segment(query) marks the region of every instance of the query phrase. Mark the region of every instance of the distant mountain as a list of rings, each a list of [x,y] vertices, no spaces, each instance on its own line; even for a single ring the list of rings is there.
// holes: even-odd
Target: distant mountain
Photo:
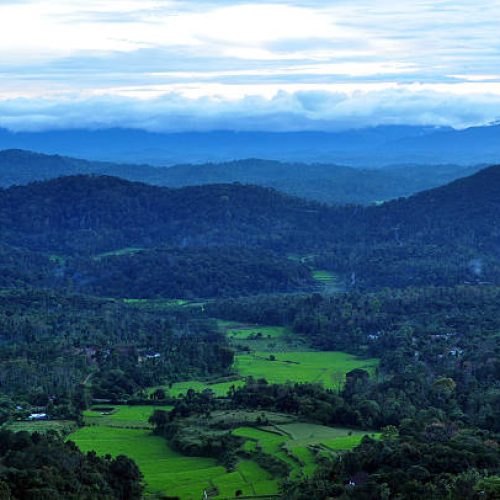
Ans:
[[[500,124],[463,130],[415,126],[383,126],[337,132],[285,132],[281,133],[220,131],[208,132],[159,133],[128,129],[76,130],[62,130],[39,132],[19,132],[15,133],[0,129],[0,149],[26,149],[49,154],[60,154],[94,160],[161,165],[171,165],[179,163],[225,162],[247,158],[259,158],[290,162],[325,163],[337,163],[349,166],[370,167],[406,163],[430,164],[455,163],[463,165],[500,162]]]
[[[367,204],[404,196],[445,183],[473,172],[480,167],[463,167],[454,165],[413,166],[409,165],[382,169],[361,169],[325,164],[286,163],[267,160],[249,159],[217,164],[212,163],[199,165],[187,164],[164,168],[141,165],[118,164],[80,160],[58,155],[47,155],[20,150],[0,150],[0,186],[20,185],[34,181],[79,174],[104,174],[156,185],[176,187],[237,182],[271,187],[296,196],[328,203],[343,204]]]

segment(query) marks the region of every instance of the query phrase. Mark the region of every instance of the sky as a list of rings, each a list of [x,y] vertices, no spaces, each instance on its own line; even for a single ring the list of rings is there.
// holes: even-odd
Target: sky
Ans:
[[[157,131],[203,130],[333,130],[392,124],[468,127],[500,121],[500,0],[414,0],[410,2],[381,0],[282,1],[140,0],[0,0],[0,127],[17,131],[74,128],[131,127]]]

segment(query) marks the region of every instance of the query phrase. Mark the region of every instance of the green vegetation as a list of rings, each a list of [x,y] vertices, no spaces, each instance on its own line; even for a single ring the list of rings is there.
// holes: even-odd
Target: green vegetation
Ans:
[[[313,274],[313,278],[317,281],[321,282],[322,284],[326,284],[330,285],[334,283],[336,279],[335,275],[332,272],[324,270],[314,270],[312,274]]]
[[[188,301],[180,299],[139,299],[125,298],[121,300],[126,304],[141,307],[155,309],[167,309],[172,307],[183,306],[189,303]]]
[[[251,339],[255,340],[264,339],[280,339],[293,333],[284,327],[274,326],[238,326],[236,327],[232,327],[226,328],[226,335],[232,340],[247,340]]]
[[[288,381],[299,382],[312,382],[322,384],[326,387],[339,389],[344,382],[346,373],[357,368],[362,368],[373,372],[378,363],[375,359],[363,359],[341,352],[289,352],[285,353],[271,352],[256,352],[248,354],[239,355],[235,357],[235,367],[240,375],[244,377],[264,378],[270,383],[284,383]]]
[[[26,432],[33,433],[35,432],[43,434],[51,431],[55,431],[63,436],[68,434],[75,430],[76,426],[75,422],[71,420],[48,420],[46,421],[17,421],[11,422],[3,426],[2,429],[9,430],[13,432]]]
[[[70,500],[93,499],[120,499],[139,500],[142,496],[141,475],[136,465],[128,458],[124,456],[113,458],[106,456],[101,458],[84,454],[71,443],[65,442],[54,433],[36,433],[20,432],[16,433],[6,430],[0,430],[0,498],[5,499],[66,499]]]
[[[244,449],[250,452],[261,451],[287,464],[290,468],[292,477],[297,477],[301,475],[312,475],[317,468],[316,455],[320,450],[335,452],[349,450],[360,444],[363,436],[369,434],[375,437],[380,435],[342,428],[335,428],[303,422],[288,423],[259,428],[251,427],[241,427],[234,430],[232,434],[246,439]]]
[[[156,408],[168,411],[172,407],[164,406],[133,406],[100,404],[102,405],[96,405],[83,412],[86,425],[95,425],[117,427],[141,427],[139,428],[150,427],[148,420]]]
[[[188,390],[204,391],[205,389],[213,391],[216,396],[225,396],[232,387],[238,387],[244,384],[244,380],[233,380],[233,381],[214,383],[205,383],[197,381],[191,381],[174,383],[168,390],[169,394],[176,397],[182,394],[186,394]]]
[[[70,442],[61,451],[61,440],[51,433],[29,433],[35,429],[48,430],[57,420],[88,424],[73,434],[83,448],[97,448],[98,453],[127,453],[142,465],[150,490],[199,497],[202,489],[225,496],[276,490],[276,481],[285,479],[283,497],[291,500],[307,498],[471,498],[498,495],[500,382],[498,334],[500,327],[500,251],[497,222],[500,218],[500,170],[499,166],[435,191],[373,207],[331,207],[292,199],[270,190],[238,185],[197,187],[179,191],[126,182],[118,179],[75,177],[0,191],[0,393],[0,424],[30,430],[0,439],[0,492],[16,498],[94,498],[98,486],[108,498],[138,498],[139,471],[126,458],[83,458]],[[332,271],[350,287],[347,293],[334,293]],[[51,423],[19,421],[36,412],[47,413]],[[122,402],[106,410],[88,411],[94,401]],[[215,318],[238,321],[219,328]],[[54,482],[64,470],[72,472],[53,488]],[[362,429],[373,429],[373,437],[361,437]],[[304,260],[286,258],[289,254],[309,256]],[[120,491],[124,483],[132,492]]]
[[[104,421],[96,425],[82,428],[71,435],[69,439],[75,442],[82,451],[94,451],[99,455],[110,455],[115,456],[123,454],[131,458],[136,462],[144,476],[147,487],[146,493],[162,492],[170,496],[178,496],[183,499],[200,499],[204,490],[218,493],[217,497],[235,496],[236,491],[241,490],[249,495],[277,493],[277,485],[270,475],[256,464],[249,461],[239,462],[235,471],[229,473],[212,458],[186,456],[177,452],[161,437],[153,435],[149,430],[111,427]],[[143,426],[147,423],[142,421]]]
[[[204,489],[210,489],[210,479],[224,473],[224,469],[216,464],[215,460],[207,458],[187,457],[179,454],[170,448],[163,438],[152,435],[150,431],[144,430],[113,428],[105,426],[92,426],[80,429],[69,437],[83,451],[94,451],[99,455],[109,454],[116,456],[123,454],[130,457],[136,462],[144,476],[148,492],[163,491],[172,496],[190,494],[187,498],[200,498]]]

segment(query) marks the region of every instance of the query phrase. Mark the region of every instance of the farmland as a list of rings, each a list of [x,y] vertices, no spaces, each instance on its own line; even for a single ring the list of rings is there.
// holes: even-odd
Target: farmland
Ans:
[[[379,361],[372,359],[361,359],[345,353],[337,352],[297,351],[286,352],[264,351],[258,351],[235,355],[234,365],[235,377],[228,381],[208,381],[194,380],[174,383],[170,386],[162,386],[170,395],[176,397],[182,394],[186,394],[189,389],[200,391],[207,389],[212,390],[216,396],[225,396],[232,386],[236,387],[243,386],[245,377],[264,378],[271,383],[284,383],[288,381],[295,382],[320,383],[326,388],[338,389],[344,382],[346,373],[357,368],[363,368],[373,373]]]
[[[277,326],[247,325],[235,322],[218,320],[219,326],[225,333],[237,351],[233,367],[234,375],[225,379],[183,381],[151,388],[150,392],[159,387],[163,388],[170,396],[177,397],[191,389],[198,391],[209,389],[218,397],[224,397],[231,388],[244,385],[244,379],[248,377],[264,378],[271,383],[297,382],[302,383],[321,383],[325,388],[338,389],[343,385],[346,373],[357,368],[362,368],[374,375],[379,360],[373,359],[362,359],[347,353],[335,352],[313,351],[302,338],[287,328]]]
[[[234,434],[246,439],[245,449],[250,452],[259,449],[287,464],[290,468],[292,477],[296,477],[300,475],[311,475],[316,467],[315,455],[321,451],[325,451],[330,453],[352,449],[360,443],[363,437],[368,434],[375,438],[379,435],[364,431],[355,431],[343,428],[335,428],[300,422],[280,424],[258,428],[250,427],[241,427],[235,430]]]
[[[234,468],[229,472],[213,458],[186,456],[173,449],[163,437],[153,435],[148,420],[156,406],[128,406],[102,405],[83,412],[86,426],[70,436],[84,451],[94,450],[99,454],[124,454],[135,460],[144,475],[148,493],[161,492],[184,499],[200,498],[204,490],[217,498],[232,498],[239,494],[249,496],[278,494],[280,480],[285,479],[286,475],[265,470],[257,462],[261,453],[285,464],[284,470],[289,469],[290,477],[311,476],[315,470],[317,456],[330,456],[337,452],[353,448],[359,443],[366,432],[329,427],[297,421],[297,417],[270,412],[239,410],[215,410],[204,424],[208,430],[233,428],[233,434],[244,439],[243,449],[247,454],[239,457]],[[232,344],[242,348],[236,353],[232,376],[203,380],[191,380],[160,386],[172,397],[184,396],[190,388],[199,392],[209,388],[218,397],[225,396],[231,388],[243,385],[246,377],[265,378],[271,383],[300,382],[322,383],[326,388],[338,389],[343,385],[346,373],[356,368],[364,368],[373,373],[378,363],[375,359],[364,360],[342,352],[320,352],[308,350],[302,339],[286,328],[274,326],[244,325],[232,322],[218,322]],[[199,426],[201,422],[185,420],[184,425]],[[255,427],[262,417],[266,421],[264,426]],[[264,350],[258,350],[262,346],[270,347]],[[158,409],[169,410],[165,405]],[[149,388],[151,394],[157,388]]]
[[[261,495],[277,493],[278,484],[271,476],[255,463],[247,460],[240,461],[234,471],[229,473],[212,458],[196,457],[187,457],[173,450],[162,437],[155,436],[147,429],[117,427],[121,421],[127,425],[134,421],[137,426],[147,427],[147,420],[154,407],[117,407],[114,420],[107,417],[100,420],[86,412],[85,419],[92,418],[92,424],[76,431],[69,437],[84,451],[94,451],[100,455],[109,454],[113,456],[123,454],[133,459],[140,468],[147,486],[146,494],[161,492],[184,499],[200,499],[204,490],[218,493],[218,497],[233,497],[239,489],[246,495]]]
[[[324,284],[332,284],[334,283],[336,278],[334,274],[328,271],[324,270],[316,270],[312,273],[315,280]]]
[[[291,331],[283,327],[275,326],[232,326],[226,327],[226,335],[232,340],[243,340],[274,339],[280,339],[288,335],[294,335]]]
[[[343,383],[347,372],[357,368],[362,368],[373,372],[378,362],[374,359],[365,360],[342,352],[288,352],[284,353],[274,352],[255,352],[236,356],[235,368],[242,377],[264,378],[272,383],[284,383],[288,381],[321,383],[327,388],[339,388]]]
[[[198,391],[202,391],[206,389],[212,390],[216,396],[225,396],[232,386],[237,387],[244,385],[244,380],[238,379],[239,380],[226,381],[228,382],[211,383],[199,381],[190,381],[174,383],[168,390],[169,394],[176,397],[182,394],[186,394],[189,389],[192,389]]]
[[[165,410],[166,411],[172,407],[160,406],[162,407],[143,406],[107,405],[99,405],[83,412],[84,420],[87,425],[97,425],[113,427],[142,428],[149,427],[148,418],[156,408]]]

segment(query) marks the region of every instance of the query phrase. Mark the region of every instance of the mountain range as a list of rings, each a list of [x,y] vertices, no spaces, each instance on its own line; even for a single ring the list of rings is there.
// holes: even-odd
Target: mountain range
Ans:
[[[271,187],[286,193],[307,199],[336,204],[369,204],[400,197],[444,184],[454,179],[468,175],[479,169],[479,166],[464,167],[459,165],[410,165],[377,169],[361,169],[331,164],[306,164],[254,159],[247,159],[223,163],[183,164],[170,167],[158,167],[136,164],[119,164],[84,160],[56,155],[48,155],[21,150],[0,150],[0,186],[22,185],[38,180],[45,180],[62,176],[82,174],[103,174],[156,185],[175,187],[236,182]]]
[[[459,130],[443,127],[409,126],[385,126],[333,132],[244,132],[226,131],[163,133],[132,129],[60,130],[33,132],[13,132],[0,128],[0,149],[25,149],[50,154],[56,153],[88,159],[132,163],[146,163],[156,165],[171,165],[183,162],[197,163],[214,162],[224,162],[248,158],[262,158],[288,162],[333,163],[364,168],[394,164],[428,164],[457,163],[463,165],[494,163],[500,161],[500,125],[495,124]]]

